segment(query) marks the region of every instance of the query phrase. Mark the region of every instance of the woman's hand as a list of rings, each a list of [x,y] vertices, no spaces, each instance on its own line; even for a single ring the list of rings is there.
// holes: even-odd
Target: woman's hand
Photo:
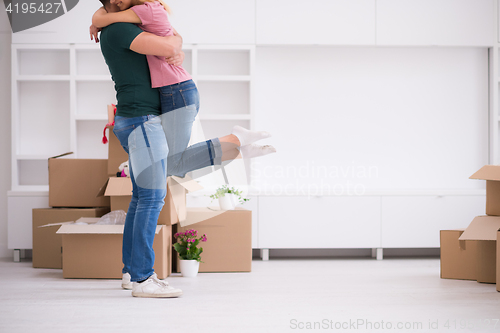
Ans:
[[[90,35],[91,40],[95,40],[96,43],[99,43],[98,33],[102,30],[101,29],[96,27],[97,26],[91,25],[89,29]]]
[[[184,52],[182,51],[180,51],[177,55],[170,57],[168,57],[164,60],[170,65],[177,66],[181,66],[184,60],[185,56]]]

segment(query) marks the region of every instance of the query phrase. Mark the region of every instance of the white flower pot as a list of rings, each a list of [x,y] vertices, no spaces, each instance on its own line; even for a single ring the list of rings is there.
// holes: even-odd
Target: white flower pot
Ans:
[[[218,198],[221,211],[222,210],[232,210],[235,208],[236,202],[234,196],[235,195],[225,193],[225,195]]]
[[[196,277],[198,273],[199,269],[199,262],[195,260],[182,260],[181,258],[180,263],[180,269],[183,277]]]

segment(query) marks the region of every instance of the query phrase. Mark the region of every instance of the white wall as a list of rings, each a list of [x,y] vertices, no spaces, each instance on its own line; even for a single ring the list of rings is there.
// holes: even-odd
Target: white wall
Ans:
[[[11,171],[11,108],[10,99],[11,101],[11,69],[10,71],[11,63],[11,28],[5,11],[0,10],[0,113],[2,116],[2,120],[0,123],[0,171],[0,258],[5,257],[12,257],[12,250],[8,250],[7,245],[7,193],[10,189],[11,181],[10,177]]]
[[[274,137],[268,140],[277,148],[278,153],[255,162],[258,186],[279,194],[296,189],[304,195],[321,188],[321,192],[346,193],[349,188],[356,187],[358,194],[365,191],[442,190],[481,189],[485,183],[467,179],[488,161],[488,54],[486,48],[409,48],[277,47],[256,47],[256,102],[255,110],[256,128],[270,131]]]

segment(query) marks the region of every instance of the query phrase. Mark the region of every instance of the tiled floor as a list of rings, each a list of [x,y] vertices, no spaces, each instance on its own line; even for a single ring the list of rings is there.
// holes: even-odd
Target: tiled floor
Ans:
[[[61,270],[33,269],[30,262],[13,263],[9,258],[0,261],[0,333],[85,332],[257,332],[297,332],[326,331],[377,332],[500,332],[500,309],[500,295],[494,285],[482,284],[472,281],[445,280],[439,279],[439,259],[385,259],[381,261],[366,259],[271,260],[266,262],[254,261],[252,273],[201,274],[196,278],[168,277],[169,284],[183,289],[184,295],[177,299],[147,299],[133,298],[129,291],[121,290],[119,280],[63,280]],[[475,324],[475,329],[466,327]]]

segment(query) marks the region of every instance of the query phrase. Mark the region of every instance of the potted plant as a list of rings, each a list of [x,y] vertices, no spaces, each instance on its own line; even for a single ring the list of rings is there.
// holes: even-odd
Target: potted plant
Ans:
[[[204,249],[198,246],[200,242],[206,242],[207,238],[205,234],[198,238],[196,229],[191,229],[184,232],[179,232],[173,235],[178,241],[174,244],[174,248],[178,254],[180,259],[180,268],[181,272],[184,277],[196,277],[199,269],[199,263],[202,262],[200,256]]]
[[[214,194],[210,195],[210,198],[213,200],[218,199],[221,210],[231,210],[235,208],[236,204],[235,197],[239,203],[243,203],[250,200],[246,198],[241,197],[242,191],[238,190],[233,187],[229,187],[228,185],[224,185],[219,187]]]

